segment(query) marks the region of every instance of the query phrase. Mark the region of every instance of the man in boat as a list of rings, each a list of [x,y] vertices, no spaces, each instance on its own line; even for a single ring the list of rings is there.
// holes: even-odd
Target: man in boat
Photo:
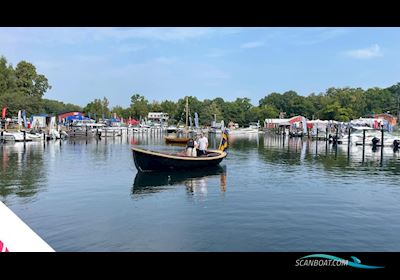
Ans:
[[[198,156],[206,155],[206,151],[208,147],[208,140],[204,135],[203,133],[200,133],[200,136],[198,140],[198,147],[199,145],[198,152]]]

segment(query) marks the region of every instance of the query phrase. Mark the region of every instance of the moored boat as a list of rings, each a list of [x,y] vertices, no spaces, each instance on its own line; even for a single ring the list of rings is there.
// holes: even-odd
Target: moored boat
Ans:
[[[185,137],[179,138],[181,137],[170,136],[166,136],[165,139],[166,143],[179,143],[186,144],[189,140],[190,138]]]

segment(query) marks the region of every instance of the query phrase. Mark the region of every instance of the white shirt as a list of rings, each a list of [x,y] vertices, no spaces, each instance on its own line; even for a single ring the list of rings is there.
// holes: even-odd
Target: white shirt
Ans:
[[[207,138],[203,136],[204,137],[199,138],[198,141],[199,146],[199,150],[206,150],[207,148],[208,143],[208,139]]]

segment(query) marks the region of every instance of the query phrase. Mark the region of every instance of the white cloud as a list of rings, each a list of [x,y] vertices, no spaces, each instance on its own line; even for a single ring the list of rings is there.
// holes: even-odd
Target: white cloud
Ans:
[[[346,52],[347,55],[354,58],[361,59],[366,59],[383,56],[383,54],[378,44],[376,44],[372,46],[367,48],[352,50]]]
[[[168,27],[150,27],[138,28],[130,27],[116,28],[102,27],[90,28],[86,27],[76,28],[65,28],[53,27],[49,28],[0,28],[0,43],[15,47],[28,44],[52,46],[61,45],[74,45],[86,42],[107,40],[111,39],[115,41],[122,41],[132,39],[167,41],[180,41],[218,35],[225,36],[241,32],[241,29],[235,28],[182,27],[166,28]],[[133,46],[129,47],[122,47],[122,51],[135,51],[139,46]]]
[[[248,48],[255,48],[260,47],[264,45],[264,43],[260,41],[252,41],[254,42],[250,42],[244,43],[239,47],[247,49]]]
[[[216,33],[217,29],[211,28],[183,28],[153,28],[147,27],[149,28],[100,28],[90,29],[92,33],[93,38],[99,40],[103,39],[112,38],[117,40],[134,39],[145,39],[166,41],[183,40],[197,38],[207,36]]]

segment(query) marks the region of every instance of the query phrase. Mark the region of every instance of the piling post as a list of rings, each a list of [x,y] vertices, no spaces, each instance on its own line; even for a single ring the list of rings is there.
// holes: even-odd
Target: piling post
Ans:
[[[326,129],[325,141],[328,141],[328,126],[327,124]]]
[[[382,138],[381,143],[381,166],[383,166],[383,156],[384,140],[384,131],[383,127],[384,127],[382,123],[381,125],[381,140]]]
[[[349,124],[348,129],[348,144],[350,147],[350,141],[351,137],[350,139],[351,135],[351,128]]]
[[[340,126],[336,125],[336,145],[338,142],[338,137],[339,127]]]
[[[349,162],[350,156],[350,147],[351,143],[350,142],[351,133],[350,124],[348,127],[348,147],[347,152],[348,160]]]
[[[363,148],[364,150],[365,144],[365,136],[366,138],[365,133],[365,128],[363,131],[363,143],[362,141]]]

